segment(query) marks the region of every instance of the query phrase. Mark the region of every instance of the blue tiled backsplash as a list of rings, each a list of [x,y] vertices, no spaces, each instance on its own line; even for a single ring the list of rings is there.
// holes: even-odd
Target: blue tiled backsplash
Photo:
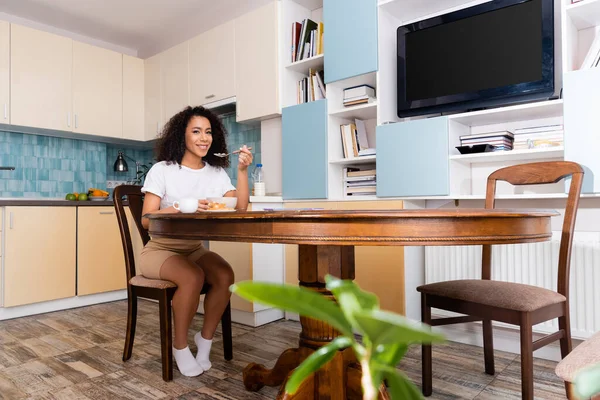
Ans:
[[[89,187],[106,188],[106,180],[126,181],[135,179],[135,162],[126,158],[130,171],[123,173],[117,173],[112,170],[120,148],[126,155],[144,164],[153,163],[153,151],[133,149],[115,145],[81,140],[67,139],[2,131],[0,131],[0,166],[13,166],[17,168],[13,171],[0,171],[0,197],[4,197],[59,198],[70,192],[85,192]],[[221,117],[228,133],[228,148],[234,150],[245,144],[253,147],[254,164],[260,163],[260,127],[236,124],[234,113]],[[228,171],[234,185],[237,181],[237,159],[233,156],[232,165]]]

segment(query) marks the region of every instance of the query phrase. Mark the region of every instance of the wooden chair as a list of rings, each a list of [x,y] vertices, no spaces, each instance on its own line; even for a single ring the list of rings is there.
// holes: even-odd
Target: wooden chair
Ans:
[[[136,327],[137,307],[137,297],[152,299],[159,301],[160,330],[161,338],[161,351],[163,380],[168,381],[173,380],[172,344],[171,307],[172,298],[177,288],[176,284],[170,281],[145,278],[141,275],[136,275],[134,253],[127,216],[124,209],[124,201],[126,201],[142,239],[144,246],[150,239],[148,232],[141,224],[142,215],[143,195],[141,191],[141,186],[127,185],[121,185],[114,189],[113,200],[120,229],[124,252],[127,277],[128,309],[127,329],[123,357],[123,362],[131,358]],[[229,303],[221,319],[224,351],[224,359],[229,360],[233,359],[232,345],[231,311]],[[203,294],[210,290],[210,285],[205,284],[202,290]]]
[[[556,292],[551,290],[523,284],[495,281],[491,281],[491,245],[483,245],[482,258],[482,280],[459,280],[427,284],[416,288],[421,293],[422,309],[422,322],[435,326],[478,321],[482,321],[483,329],[485,372],[493,376],[494,371],[492,320],[520,326],[522,393],[522,399],[533,399],[533,351],[559,339],[563,359],[571,350],[571,343],[569,309],[569,278],[571,251],[575,220],[583,177],[583,170],[577,163],[558,161],[524,164],[507,167],[496,171],[488,177],[485,208],[489,209],[494,208],[496,181],[505,181],[513,185],[530,185],[556,183],[567,177],[572,177],[564,216],[558,264],[558,283]],[[422,350],[422,389],[425,396],[432,395],[432,347],[423,345]],[[558,317],[559,331],[533,342],[532,326]],[[464,314],[465,316],[431,319],[431,307]]]
[[[596,332],[592,337],[586,340],[578,346],[558,363],[555,370],[556,374],[565,381],[567,396],[568,400],[573,400],[577,399],[574,390],[574,380],[579,371],[585,368],[593,365],[600,364],[600,332]],[[600,396],[595,396],[596,399],[600,399]]]

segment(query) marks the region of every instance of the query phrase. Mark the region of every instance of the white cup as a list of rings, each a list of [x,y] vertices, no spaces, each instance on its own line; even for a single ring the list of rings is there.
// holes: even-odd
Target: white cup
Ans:
[[[265,183],[263,182],[255,182],[254,185],[254,196],[265,196],[266,192]]]
[[[178,201],[174,201],[173,203],[173,207],[177,210],[183,213],[193,213],[197,211],[199,203],[197,199],[191,198],[185,198]]]

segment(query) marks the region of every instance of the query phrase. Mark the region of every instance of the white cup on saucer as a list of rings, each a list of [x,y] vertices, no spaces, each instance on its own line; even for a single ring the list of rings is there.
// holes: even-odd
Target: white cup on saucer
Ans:
[[[182,213],[193,213],[197,211],[199,203],[197,199],[191,198],[184,198],[173,202],[173,206],[174,208]]]

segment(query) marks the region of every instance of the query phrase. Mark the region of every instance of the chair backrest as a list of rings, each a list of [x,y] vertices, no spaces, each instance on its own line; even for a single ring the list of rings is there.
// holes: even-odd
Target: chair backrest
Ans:
[[[495,204],[496,181],[505,181],[513,185],[531,185],[556,183],[571,176],[571,181],[565,209],[560,245],[558,265],[558,282],[557,291],[568,298],[571,252],[574,229],[584,172],[581,166],[577,163],[564,161],[556,161],[554,162],[540,162],[516,165],[503,168],[492,173],[488,178],[486,195],[485,208],[494,208]],[[491,245],[484,245],[482,257],[482,279],[491,279]]]
[[[125,212],[124,205],[125,201],[131,212],[144,246],[150,239],[148,232],[142,225],[143,194],[141,191],[141,186],[131,185],[120,185],[115,188],[113,195],[113,201],[116,211],[117,218],[119,225],[124,252],[127,277],[127,283],[136,273],[133,245],[126,213]]]

